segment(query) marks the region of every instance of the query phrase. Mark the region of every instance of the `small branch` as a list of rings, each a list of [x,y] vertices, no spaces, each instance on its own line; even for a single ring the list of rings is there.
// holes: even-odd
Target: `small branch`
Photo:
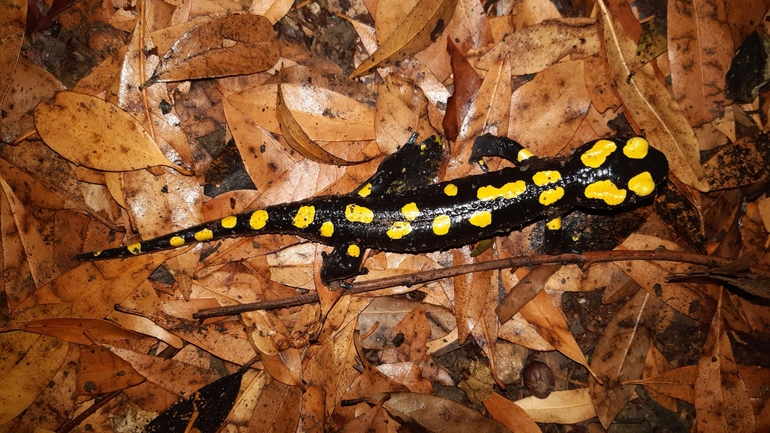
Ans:
[[[732,260],[691,253],[663,250],[644,251],[615,250],[611,251],[589,252],[578,254],[538,255],[495,260],[440,269],[418,272],[404,276],[396,276],[354,283],[344,294],[350,295],[365,293],[397,286],[409,286],[457,276],[468,273],[499,269],[526,267],[544,264],[578,264],[584,269],[596,263],[633,260],[653,260],[679,262],[705,266],[712,268],[727,265]],[[193,318],[201,320],[214,317],[233,315],[251,311],[285,308],[318,302],[318,294],[308,294],[285,299],[228,306],[200,310],[193,314]]]

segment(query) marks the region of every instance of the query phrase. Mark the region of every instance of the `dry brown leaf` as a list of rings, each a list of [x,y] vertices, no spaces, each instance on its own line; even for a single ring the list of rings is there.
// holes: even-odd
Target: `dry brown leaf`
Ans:
[[[300,412],[301,397],[302,391],[298,386],[288,386],[272,379],[263,389],[251,408],[250,417],[247,423],[241,424],[244,431],[264,431],[285,432],[296,431]],[[253,410],[256,406],[260,410]]]
[[[11,84],[14,73],[18,73],[16,67],[20,52],[24,39],[26,25],[28,3],[23,0],[17,0],[3,3],[0,7],[0,36],[1,45],[0,43],[0,57],[3,61],[0,70],[0,104],[3,100]],[[5,123],[6,119],[1,122]]]
[[[32,112],[39,101],[53,97],[56,92],[67,90],[65,86],[51,74],[36,64],[21,57],[16,65],[16,70],[5,97],[2,101],[2,109],[6,113],[0,125],[0,140],[10,143],[23,134],[34,129],[34,121]],[[2,85],[0,81],[0,98],[2,95]]]
[[[587,58],[597,53],[600,47],[600,39],[595,18],[565,18],[556,20],[551,20],[520,30],[509,35],[476,61],[475,66],[483,70],[489,70],[493,64],[506,56],[516,60],[511,66],[513,75],[535,74],[554,64],[567,55],[572,55],[574,59]]]
[[[599,420],[606,429],[634,394],[634,386],[622,387],[621,382],[641,378],[644,366],[643,362],[650,342],[650,327],[654,325],[659,308],[657,299],[643,290],[639,290],[621,309],[606,328],[593,354],[591,366],[605,384],[600,384],[592,377],[590,381],[591,398]]]
[[[279,50],[273,42],[274,30],[269,20],[262,16],[246,14],[237,14],[212,20],[196,26],[185,33],[163,56],[160,64],[147,83],[178,81],[239,75],[251,74],[269,69],[279,60]]]
[[[474,99],[482,83],[481,79],[455,43],[448,36],[446,49],[450,54],[454,83],[455,87],[452,95],[447,102],[446,107],[446,112],[442,124],[445,137],[452,141],[456,140],[463,122],[470,107],[471,103]]]
[[[41,336],[20,331],[0,333],[0,347],[4,347],[0,354],[0,399],[3,403],[0,407],[0,424],[4,424],[18,415],[32,404],[44,387],[48,386],[52,377],[60,367],[68,352],[70,344],[53,337]],[[18,324],[34,318],[36,313],[33,309],[16,315],[14,319]]]
[[[721,312],[722,300],[721,295],[698,366],[698,373],[694,387],[695,397],[696,427],[698,432],[756,432],[756,426],[754,415],[745,384],[739,374]]]
[[[385,154],[393,153],[407,142],[413,132],[417,132],[423,140],[437,133],[434,129],[425,119],[429,102],[421,90],[408,81],[391,74],[385,78],[383,83],[377,86],[378,97],[376,107],[375,126],[376,138],[379,150]]]
[[[487,305],[487,297],[477,295],[480,293],[484,293],[488,290],[493,273],[489,271],[461,275],[453,279],[454,285],[454,308],[458,331],[458,339],[461,345],[479,323]],[[474,258],[470,257],[470,251],[466,248],[452,250],[454,265],[469,264],[475,262]],[[490,259],[492,254],[485,253]]]
[[[604,41],[609,65],[619,94],[630,115],[652,144],[665,153],[670,165],[670,169],[679,180],[702,191],[708,191],[708,186],[703,180],[703,174],[700,165],[698,143],[693,131],[682,111],[666,87],[655,78],[652,66],[648,65],[641,66],[636,55],[636,45],[616,23],[610,14],[603,0],[599,0]]]
[[[563,313],[559,308],[555,306],[545,290],[541,290],[535,297],[521,308],[520,312],[523,318],[534,327],[541,336],[545,339],[557,350],[571,359],[587,368],[590,374],[595,377],[598,372],[596,374],[589,365],[580,348],[570,331]]]
[[[493,64],[482,82],[474,100],[461,120],[458,138],[460,142],[473,139],[474,137],[488,133],[501,136],[507,136],[509,128],[509,120],[511,113],[511,96],[512,92],[511,71],[511,62],[507,56]]]
[[[3,260],[2,264],[3,276],[3,292],[8,298],[8,308],[15,309],[32,293],[60,275],[53,257],[51,248],[47,246],[43,236],[44,232],[37,219],[28,214],[26,210],[4,179],[0,178],[0,220]]]
[[[430,431],[454,432],[458,433],[472,431],[480,433],[505,432],[510,432],[502,423],[485,417],[461,404],[453,401],[429,395],[406,393],[393,393],[383,406],[393,416],[399,419],[414,423]],[[380,399],[375,395],[374,399]]]
[[[134,386],[145,381],[145,377],[135,370],[130,364],[113,353],[108,349],[103,347],[99,347],[88,350],[82,350],[79,365],[77,377],[77,389],[80,395],[98,395],[121,390]]]
[[[112,104],[91,96],[70,92],[59,92],[50,104],[43,101],[35,108],[35,124],[38,132],[48,146],[69,161],[90,168],[107,171],[128,171],[157,166],[168,166],[182,173],[188,172],[167,159],[160,151],[149,133],[130,115]]]
[[[351,75],[351,79],[366,73],[374,67],[387,65],[403,59],[424,49],[442,33],[454,13],[457,0],[419,0],[412,10],[401,20],[396,20],[398,29],[393,31],[374,53],[358,66]]]
[[[643,385],[653,391],[669,397],[678,399],[690,404],[694,404],[695,398],[694,385],[698,371],[698,366],[687,366],[672,370],[650,377],[639,380],[627,381],[629,385],[636,384]]]
[[[299,153],[310,160],[316,162],[341,166],[345,166],[364,162],[369,159],[358,161],[348,161],[332,154],[320,147],[317,143],[313,142],[297,121],[285,103],[281,85],[278,85],[276,112],[280,127],[281,133],[288,144]]]
[[[577,389],[562,391],[554,391],[546,399],[540,399],[533,396],[516,401],[515,404],[523,409],[535,422],[544,423],[577,424],[596,416],[589,392],[588,388],[579,388]]]
[[[671,366],[670,365],[662,353],[654,346],[653,342],[651,342],[648,352],[645,358],[643,376],[645,379],[663,374],[671,370]],[[648,389],[649,396],[659,404],[674,413],[678,411],[676,402],[673,398],[663,395],[649,388]]]
[[[516,121],[510,123],[508,136],[522,143],[535,154],[541,156],[551,156],[565,145],[576,132],[588,111],[591,102],[587,91],[582,61],[566,61],[555,64],[536,75],[534,79],[516,90],[513,94],[511,104],[511,113],[515,113]]]
[[[702,0],[683,0],[668,3],[667,20],[668,55],[671,71],[671,81],[674,97],[682,108],[690,125],[696,127],[722,116],[726,104],[725,95],[725,78],[734,54],[734,49],[724,3],[720,1]]]
[[[272,0],[268,1],[253,2],[249,10],[249,14],[265,16],[272,24],[274,24],[281,20],[292,7],[294,4],[293,0]]]
[[[513,432],[522,433],[537,433],[542,432],[533,419],[519,406],[515,403],[503,397],[496,393],[493,393],[492,396],[483,402],[487,410],[493,418],[503,423],[509,429]]]
[[[30,321],[18,327],[18,330],[55,337],[68,342],[75,343],[88,346],[94,343],[92,337],[98,339],[133,339],[139,337],[132,332],[128,331],[113,323],[102,319],[72,318],[61,318],[57,317]]]
[[[551,351],[556,349],[538,333],[531,324],[524,320],[520,313],[518,313],[502,324],[498,330],[498,337],[530,349],[540,351]]]

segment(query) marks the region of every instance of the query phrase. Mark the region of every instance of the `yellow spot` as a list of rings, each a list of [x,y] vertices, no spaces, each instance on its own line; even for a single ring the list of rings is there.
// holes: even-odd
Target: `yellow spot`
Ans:
[[[447,184],[444,190],[445,195],[450,196],[456,196],[458,191],[456,185],[449,183],[451,184]]]
[[[370,195],[371,193],[371,183],[367,183],[358,193],[359,196],[362,197],[366,197]]]
[[[522,149],[518,152],[517,157],[517,162],[521,162],[534,156],[532,152],[527,149]]]
[[[538,186],[542,186],[554,183],[561,179],[561,174],[557,171],[552,171],[549,170],[545,171],[539,171],[533,175],[533,179],[534,183]]]
[[[586,167],[596,168],[600,167],[605,162],[607,157],[613,153],[618,148],[614,142],[607,140],[600,140],[595,143],[593,147],[581,155],[581,160]]]
[[[475,211],[469,219],[469,222],[473,225],[479,227],[485,227],[491,224],[491,213],[488,211]]]
[[[624,155],[632,159],[643,159],[647,155],[648,151],[649,145],[646,139],[639,137],[634,137],[629,139],[623,149]]]
[[[540,203],[546,206],[553,204],[564,196],[564,189],[561,187],[556,187],[558,188],[543,191],[540,195],[539,200]]]
[[[200,242],[209,240],[213,238],[213,233],[211,230],[207,229],[202,229],[194,235],[195,239]]]
[[[587,186],[585,190],[585,197],[602,200],[609,205],[614,206],[622,203],[625,199],[627,192],[625,189],[618,189],[616,185],[609,180],[595,182]]]
[[[358,206],[354,204],[348,204],[346,208],[345,214],[347,219],[352,222],[371,223],[374,217],[373,212],[369,209],[362,206]]]
[[[320,232],[321,236],[326,237],[330,237],[333,235],[334,231],[334,226],[332,222],[330,221],[325,221],[322,225],[320,229]]]
[[[628,185],[629,190],[633,191],[637,195],[643,197],[648,195],[652,193],[655,189],[655,184],[650,173],[645,171],[638,175],[630,179]]]
[[[308,227],[313,222],[315,214],[315,210],[314,206],[301,206],[298,210],[293,220],[293,225],[298,228],[302,229]]]
[[[444,235],[448,233],[451,223],[450,216],[443,214],[436,217],[433,221],[432,228],[433,232],[437,235]]]
[[[137,242],[138,243],[134,243],[127,246],[128,251],[132,254],[136,255],[141,253],[141,243]]]
[[[416,204],[413,202],[409,203],[402,207],[401,211],[403,215],[407,221],[412,221],[416,219],[420,214],[420,212]]]
[[[547,222],[546,225],[549,230],[557,230],[561,229],[562,225],[562,221],[561,217],[557,217]]]
[[[387,232],[387,236],[392,239],[401,239],[412,231],[410,223],[405,221],[395,221],[392,225]]]
[[[228,217],[224,217],[221,221],[221,225],[223,228],[230,229],[236,226],[237,220],[236,216],[226,216]]]
[[[352,257],[356,257],[356,258],[360,256],[360,248],[356,245],[353,244],[348,246],[347,251],[348,256]]]
[[[251,214],[249,224],[252,229],[257,230],[264,228],[268,219],[268,213],[264,210],[258,210]]]
[[[169,244],[174,247],[178,247],[184,245],[185,241],[183,237],[178,236],[174,236],[169,240]]]
[[[420,146],[420,150],[423,151],[428,147],[424,144],[421,144]]]
[[[526,188],[526,185],[524,181],[508,182],[500,188],[496,188],[492,186],[485,186],[478,189],[477,194],[478,199],[484,201],[492,200],[501,197],[509,199],[512,199],[525,192]]]
[[[102,250],[97,251],[93,252],[93,257],[97,257],[101,255],[102,254]]]

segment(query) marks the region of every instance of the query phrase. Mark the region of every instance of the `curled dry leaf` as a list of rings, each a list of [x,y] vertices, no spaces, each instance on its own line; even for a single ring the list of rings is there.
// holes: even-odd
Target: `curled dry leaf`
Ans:
[[[340,166],[345,166],[364,162],[368,160],[360,161],[348,161],[331,154],[312,141],[299,124],[285,103],[283,97],[282,86],[278,85],[276,112],[280,126],[280,130],[286,141],[292,148],[305,157],[312,161],[329,164],[334,164]]]
[[[236,14],[206,22],[189,30],[164,54],[161,62],[148,83],[177,81],[257,73],[269,69],[278,61],[280,53],[277,45],[273,43],[274,31],[270,21],[265,17],[254,15]]]
[[[437,39],[451,19],[458,0],[420,0],[393,33],[382,43],[380,47],[355,70],[350,77],[354,78],[363,75],[375,67],[387,65],[403,59],[424,49]]]
[[[544,423],[576,424],[596,416],[587,387],[578,389],[552,392],[546,399],[539,399],[535,397],[529,397],[516,401],[515,404],[522,408],[535,422]]]
[[[76,164],[103,171],[128,171],[157,166],[167,166],[187,175],[185,170],[168,160],[160,151],[152,138],[136,119],[116,106],[98,98],[71,92],[59,92],[51,103],[41,102],[35,109],[35,125],[39,134],[46,144],[64,158]]]

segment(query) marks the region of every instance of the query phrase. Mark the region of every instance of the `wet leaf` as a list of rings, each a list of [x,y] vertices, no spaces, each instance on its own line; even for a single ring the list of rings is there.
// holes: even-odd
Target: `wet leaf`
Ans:
[[[149,82],[166,82],[250,74],[270,69],[279,59],[279,50],[273,42],[274,30],[269,20],[262,16],[246,14],[237,14],[205,22],[189,30],[164,54],[161,62]]]
[[[353,78],[363,75],[375,67],[388,65],[403,59],[424,49],[442,33],[454,13],[457,0],[419,0],[414,7],[398,25],[396,30],[386,39],[374,53],[358,66],[351,76]]]
[[[128,171],[157,166],[168,166],[186,174],[185,170],[169,161],[160,151],[152,138],[140,124],[130,115],[114,105],[97,98],[72,92],[59,92],[51,103],[41,102],[35,110],[35,124],[38,132],[48,146],[65,158],[74,163],[98,170],[111,171]]]

